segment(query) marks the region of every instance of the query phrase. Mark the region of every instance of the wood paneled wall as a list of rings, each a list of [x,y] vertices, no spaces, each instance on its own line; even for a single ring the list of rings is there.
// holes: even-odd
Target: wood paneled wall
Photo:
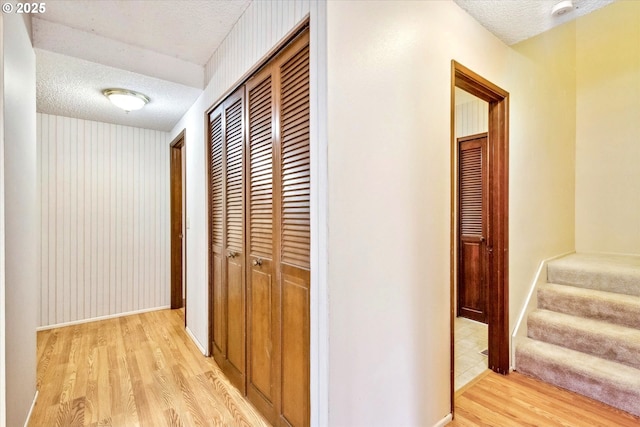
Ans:
[[[486,132],[488,131],[488,103],[476,97],[474,100],[466,102],[456,105],[455,110],[456,118],[455,116],[456,137],[462,137],[476,134]]]
[[[253,1],[243,14],[227,37],[215,52],[205,66],[205,87],[213,80],[214,86],[218,88],[229,89],[248,70],[260,61],[266,53],[279,44],[283,37],[303,19],[310,11],[310,0],[273,0],[271,1]]]
[[[37,135],[40,179],[41,229],[40,326],[48,326],[129,312],[168,306],[170,295],[169,268],[169,134],[164,132],[43,114],[37,114]]]

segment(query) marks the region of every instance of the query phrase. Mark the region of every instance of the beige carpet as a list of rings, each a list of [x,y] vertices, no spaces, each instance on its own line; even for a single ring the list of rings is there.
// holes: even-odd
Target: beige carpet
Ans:
[[[519,341],[516,346],[516,369],[521,372],[590,397],[631,413],[640,416],[640,257],[584,254],[574,254],[551,262],[548,266],[548,283],[538,288],[538,309],[527,318],[528,338]]]

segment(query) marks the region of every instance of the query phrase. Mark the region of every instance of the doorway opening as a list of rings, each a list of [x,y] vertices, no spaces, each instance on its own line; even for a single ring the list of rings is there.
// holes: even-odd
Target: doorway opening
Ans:
[[[451,240],[451,409],[454,410],[455,380],[456,324],[467,323],[487,324],[487,367],[497,373],[509,374],[508,261],[508,93],[457,62],[452,60],[451,107],[451,157],[452,161],[451,214],[452,221]],[[486,103],[486,130],[477,128],[466,135],[456,135],[456,94],[461,97],[465,93]]]
[[[185,205],[185,170],[183,163],[185,158],[184,154],[185,140],[185,129],[170,143],[170,196],[171,250],[170,265],[171,275],[171,309],[179,309],[185,307],[185,326],[186,324],[186,282],[184,272],[184,265],[186,265],[185,234],[185,223],[184,219]]]

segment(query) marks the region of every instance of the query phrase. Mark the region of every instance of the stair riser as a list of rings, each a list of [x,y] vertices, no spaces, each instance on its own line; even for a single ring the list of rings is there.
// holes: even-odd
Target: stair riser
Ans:
[[[575,370],[569,369],[565,366],[560,366],[547,360],[541,360],[530,356],[527,352],[521,351],[516,348],[517,371],[537,378],[555,385],[603,402],[640,417],[640,389],[626,389],[615,384],[609,383],[595,379]]]
[[[578,330],[566,325],[547,322],[531,315],[528,320],[528,336],[532,339],[549,343],[585,353],[640,369],[640,343],[636,340],[632,340],[624,336],[611,336],[602,332]]]
[[[538,292],[538,308],[588,318],[605,321],[615,324],[640,329],[640,305],[632,304],[617,303],[588,298],[572,295],[568,295],[541,288]]]

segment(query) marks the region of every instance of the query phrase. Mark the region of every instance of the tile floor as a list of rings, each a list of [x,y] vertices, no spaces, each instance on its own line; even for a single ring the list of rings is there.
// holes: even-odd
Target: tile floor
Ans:
[[[488,329],[487,325],[460,317],[455,318],[455,389],[456,391],[487,369],[488,357],[480,353],[488,348]]]

